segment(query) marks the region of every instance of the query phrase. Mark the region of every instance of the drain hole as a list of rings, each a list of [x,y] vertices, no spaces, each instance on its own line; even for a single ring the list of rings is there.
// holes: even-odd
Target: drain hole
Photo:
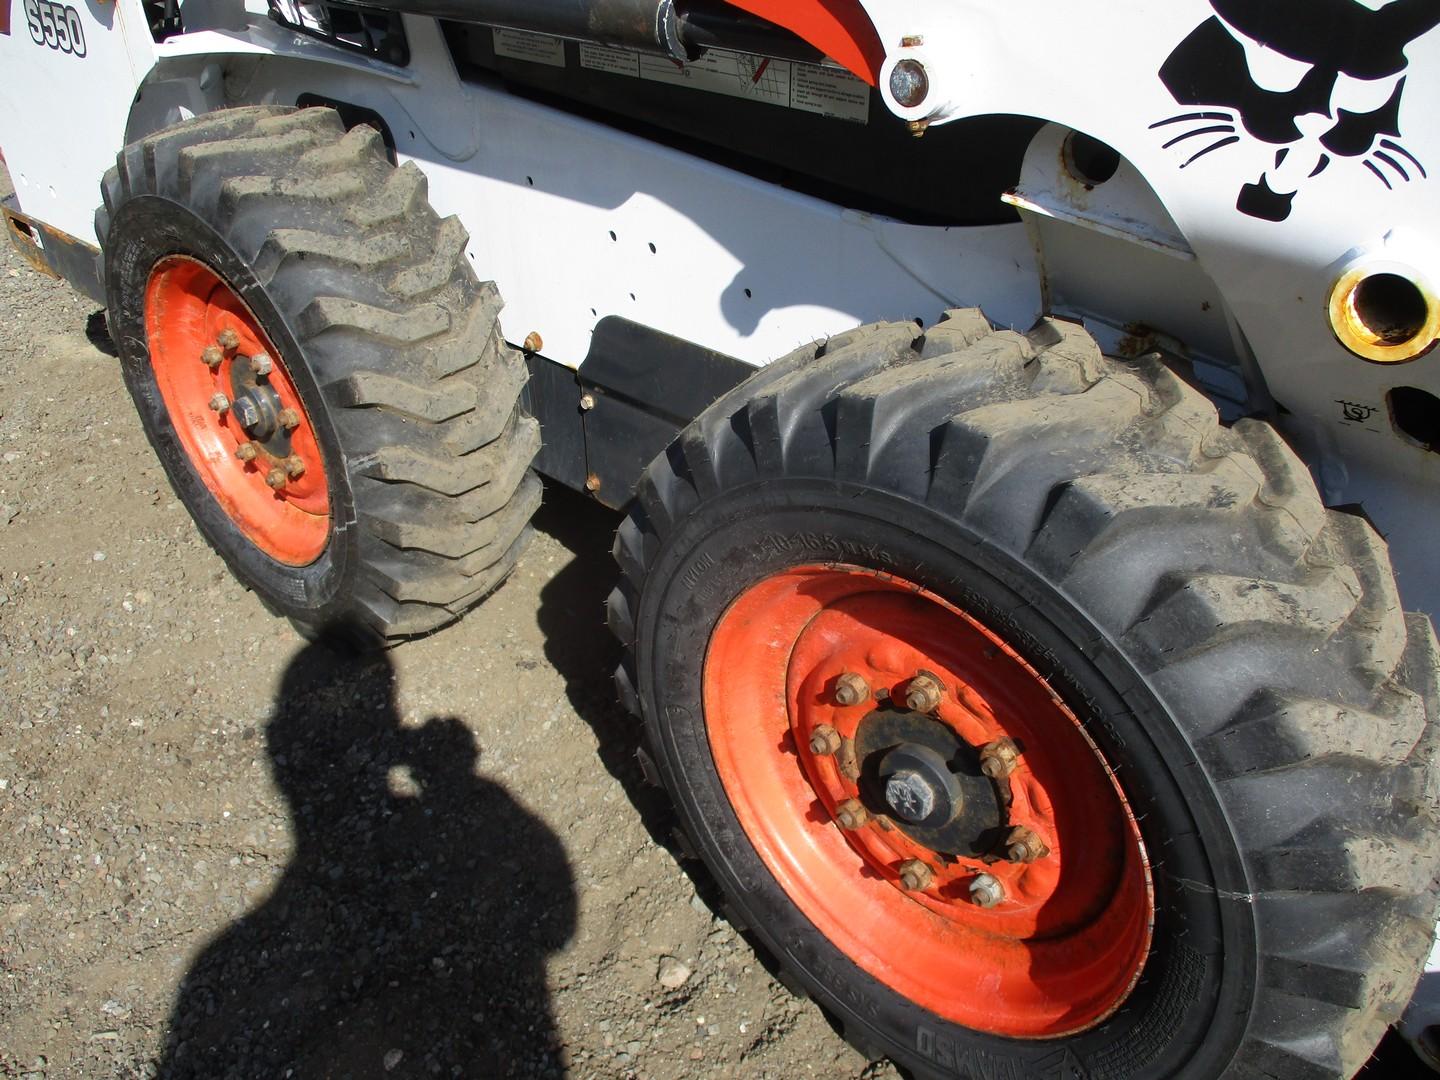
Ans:
[[[1428,305],[1425,295],[1415,283],[1399,275],[1391,273],[1377,273],[1364,278],[1354,287],[1350,302],[1356,321],[1375,343],[1390,346],[1402,345],[1411,341],[1424,329],[1429,317]]]
[[[1099,186],[1113,177],[1119,168],[1120,156],[1113,148],[1094,138],[1079,132],[1072,132],[1064,139],[1062,158],[1065,167],[1072,177],[1087,187]]]
[[[1440,454],[1440,398],[1422,389],[1406,386],[1393,389],[1386,395],[1393,425],[1400,434],[1427,450]]]

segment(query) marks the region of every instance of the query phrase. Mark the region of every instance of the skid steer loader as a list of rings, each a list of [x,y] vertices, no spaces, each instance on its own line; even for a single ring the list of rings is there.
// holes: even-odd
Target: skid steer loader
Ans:
[[[5,226],[32,262],[104,305],[129,389],[154,448],[205,538],[278,616],[388,642],[436,630],[485,598],[516,564],[545,478],[625,511],[608,622],[626,650],[615,684],[645,729],[644,763],[754,942],[860,1046],[923,1077],[1337,1077],[1353,1075],[1393,1023],[1433,1062],[1440,1053],[1440,962],[1431,953],[1437,911],[1440,661],[1431,619],[1440,606],[1440,112],[1440,0],[1116,0],[1112,3],[861,0],[0,0],[0,145],[15,185]]]

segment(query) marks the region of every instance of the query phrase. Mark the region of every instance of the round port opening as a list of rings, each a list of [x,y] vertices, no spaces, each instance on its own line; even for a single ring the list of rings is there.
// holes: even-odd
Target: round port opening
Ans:
[[[1336,336],[1347,349],[1366,360],[1389,363],[1413,360],[1430,349],[1440,334],[1440,306],[1421,282],[1401,271],[1371,267],[1353,269],[1345,273],[1335,285],[1329,302],[1329,317]]]
[[[1090,189],[1109,181],[1119,169],[1120,157],[1117,151],[1101,141],[1079,132],[1072,132],[1065,138],[1062,149],[1062,159],[1065,169],[1073,179]]]

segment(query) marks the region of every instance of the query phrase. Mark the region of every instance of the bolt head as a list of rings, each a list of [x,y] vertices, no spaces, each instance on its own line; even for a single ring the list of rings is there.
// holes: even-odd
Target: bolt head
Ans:
[[[256,445],[252,442],[246,442],[239,445],[235,451],[236,457],[242,461],[247,462],[255,460],[258,455],[258,451]]]
[[[914,712],[929,713],[938,708],[942,701],[944,688],[937,678],[925,672],[918,672],[908,682],[905,699],[907,707]]]
[[[862,828],[869,820],[869,813],[862,803],[855,799],[847,799],[837,807],[836,819],[843,829],[854,830]]]
[[[834,698],[837,704],[847,707],[859,704],[869,699],[871,692],[869,685],[863,677],[856,673],[846,672],[837,677],[834,690]]]
[[[1013,773],[1018,766],[1020,753],[1018,745],[1007,736],[985,745],[981,750],[980,765],[982,773],[991,779],[998,780],[1007,777]]]
[[[251,367],[256,374],[262,376],[270,374],[274,367],[272,359],[267,353],[258,353],[251,357]]]
[[[812,731],[809,742],[811,753],[817,756],[826,756],[833,755],[841,749],[843,741],[838,731],[832,725],[822,724],[816,726]]]
[[[932,884],[934,877],[933,869],[926,863],[917,859],[907,859],[900,864],[899,869],[900,882],[907,891],[922,891],[926,889]]]
[[[889,88],[892,96],[901,107],[909,109],[920,105],[928,95],[929,89],[928,75],[924,66],[919,60],[908,58],[898,62],[892,70],[889,81]]]
[[[594,409],[596,402],[595,397],[589,393],[584,393],[580,399],[579,404],[582,411],[588,411]]]
[[[297,479],[303,476],[306,470],[306,465],[302,458],[297,455],[292,454],[285,461],[284,466],[287,474],[290,479]]]
[[[215,393],[209,401],[209,407],[214,411],[221,414],[230,408],[231,403],[228,397],[222,393]]]
[[[1005,897],[1004,885],[996,878],[988,873],[981,873],[972,880],[969,886],[969,892],[972,902],[978,906],[988,908],[998,905]]]
[[[227,351],[232,351],[238,348],[240,341],[238,333],[232,328],[227,327],[221,331],[217,336],[217,341],[220,347]]]
[[[1050,853],[1047,844],[1037,833],[1025,826],[1016,826],[1010,830],[1007,839],[1007,858],[1013,862],[1029,863],[1045,857]]]
[[[292,430],[298,426],[300,422],[300,416],[297,410],[290,408],[285,408],[279,412],[277,418],[280,425],[287,430]]]
[[[266,476],[266,484],[277,491],[284,487],[288,479],[286,470],[279,465],[270,469]]]
[[[525,338],[522,346],[524,351],[530,353],[539,353],[543,348],[543,340],[540,334],[536,331],[531,331]]]
[[[223,359],[224,353],[218,346],[212,345],[206,347],[201,354],[201,358],[207,367],[213,370],[219,366]]]
[[[260,412],[255,403],[245,395],[236,399],[232,406],[235,419],[242,427],[248,431],[254,427],[260,420]]]

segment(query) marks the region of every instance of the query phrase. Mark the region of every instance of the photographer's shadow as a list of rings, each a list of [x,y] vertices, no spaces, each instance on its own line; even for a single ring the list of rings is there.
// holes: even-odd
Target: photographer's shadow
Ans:
[[[296,837],[295,857],[263,906],[241,918],[204,950],[181,984],[159,1073],[163,1077],[355,1077],[564,1075],[565,1069],[546,988],[545,957],[568,942],[576,921],[575,885],[563,850],[555,835],[496,783],[475,774],[479,753],[471,732],[456,718],[433,718],[419,728],[402,729],[394,701],[394,673],[386,657],[363,657],[316,643],[299,652],[285,672],[275,715],[264,730],[274,776],[289,805]]]

